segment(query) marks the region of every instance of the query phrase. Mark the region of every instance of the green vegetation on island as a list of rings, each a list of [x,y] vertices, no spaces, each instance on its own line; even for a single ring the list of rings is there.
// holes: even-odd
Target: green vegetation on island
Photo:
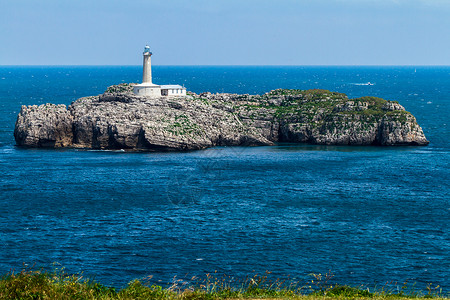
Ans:
[[[341,115],[354,120],[375,121],[384,116],[397,116],[400,118],[393,118],[403,123],[407,121],[406,115],[412,114],[402,109],[398,102],[386,100],[378,97],[368,96],[358,98],[350,99],[345,94],[321,89],[302,90],[296,89],[277,89],[260,96],[253,96],[252,103],[244,106],[250,109],[271,108],[275,110],[275,114],[277,118],[281,118],[290,116],[307,117],[307,121],[312,121],[312,117],[318,115],[324,116],[321,123],[329,120],[331,115]],[[282,96],[283,100],[275,104],[272,99],[277,96]]]

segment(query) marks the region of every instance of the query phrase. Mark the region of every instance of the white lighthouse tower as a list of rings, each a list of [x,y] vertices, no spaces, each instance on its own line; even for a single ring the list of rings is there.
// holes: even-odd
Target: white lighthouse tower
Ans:
[[[141,96],[162,97],[160,96],[181,97],[186,97],[186,87],[179,85],[158,85],[152,83],[151,59],[152,53],[148,45],[146,45],[144,49],[143,56],[143,78],[142,83],[134,86],[133,90],[134,94]]]
[[[135,86],[133,90],[134,94],[142,96],[152,96],[156,97],[161,96],[161,86],[152,83],[151,61],[152,51],[151,53],[150,48],[147,44],[144,49],[143,56],[143,79],[142,83]]]
[[[152,52],[150,52],[150,48],[147,44],[144,49],[143,56],[143,83],[152,83],[151,63],[151,60]]]

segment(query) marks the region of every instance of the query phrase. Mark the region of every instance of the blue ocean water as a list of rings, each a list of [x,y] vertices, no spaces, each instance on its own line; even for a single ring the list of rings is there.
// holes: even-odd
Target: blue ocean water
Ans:
[[[345,93],[352,97],[370,95],[398,101],[415,115],[431,144],[425,147],[338,147],[283,144],[271,147],[224,147],[185,153],[125,153],[118,151],[106,151],[21,149],[14,146],[13,129],[21,105],[52,103],[68,104],[80,97],[102,93],[109,85],[125,82],[140,82],[142,68],[135,66],[87,67],[0,67],[0,273],[21,269],[23,263],[48,268],[56,261],[72,273],[81,271],[105,284],[121,287],[131,280],[151,275],[165,283],[175,276],[200,275],[214,271],[237,277],[270,271],[276,277],[308,278],[308,273],[335,273],[334,281],[353,285],[368,284],[384,285],[388,281],[408,282],[423,290],[429,282],[450,290],[450,131],[450,67],[196,67],[154,66],[153,71],[154,82],[162,84],[179,83],[194,92],[264,93],[276,88],[322,88]]]

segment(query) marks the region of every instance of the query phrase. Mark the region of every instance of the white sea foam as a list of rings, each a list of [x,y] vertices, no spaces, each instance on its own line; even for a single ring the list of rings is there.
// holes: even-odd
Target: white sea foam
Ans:
[[[368,86],[375,85],[375,83],[367,82],[365,83],[352,83],[353,85],[362,86]]]

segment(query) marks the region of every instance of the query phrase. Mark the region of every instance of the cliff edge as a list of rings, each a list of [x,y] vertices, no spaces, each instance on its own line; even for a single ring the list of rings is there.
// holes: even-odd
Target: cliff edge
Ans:
[[[373,97],[350,99],[344,94],[322,90],[288,90],[278,89],[262,95],[217,94],[205,93],[199,94],[189,93],[189,97],[164,97],[154,98],[133,95],[131,83],[109,87],[103,95],[80,98],[67,107],[63,105],[46,104],[38,106],[22,106],[15,125],[14,135],[18,146],[33,147],[68,147],[98,149],[117,149],[171,151],[202,149],[215,146],[225,146],[244,145],[248,146],[269,145],[279,142],[304,143],[326,145],[425,145],[429,143],[414,116],[396,102]]]

